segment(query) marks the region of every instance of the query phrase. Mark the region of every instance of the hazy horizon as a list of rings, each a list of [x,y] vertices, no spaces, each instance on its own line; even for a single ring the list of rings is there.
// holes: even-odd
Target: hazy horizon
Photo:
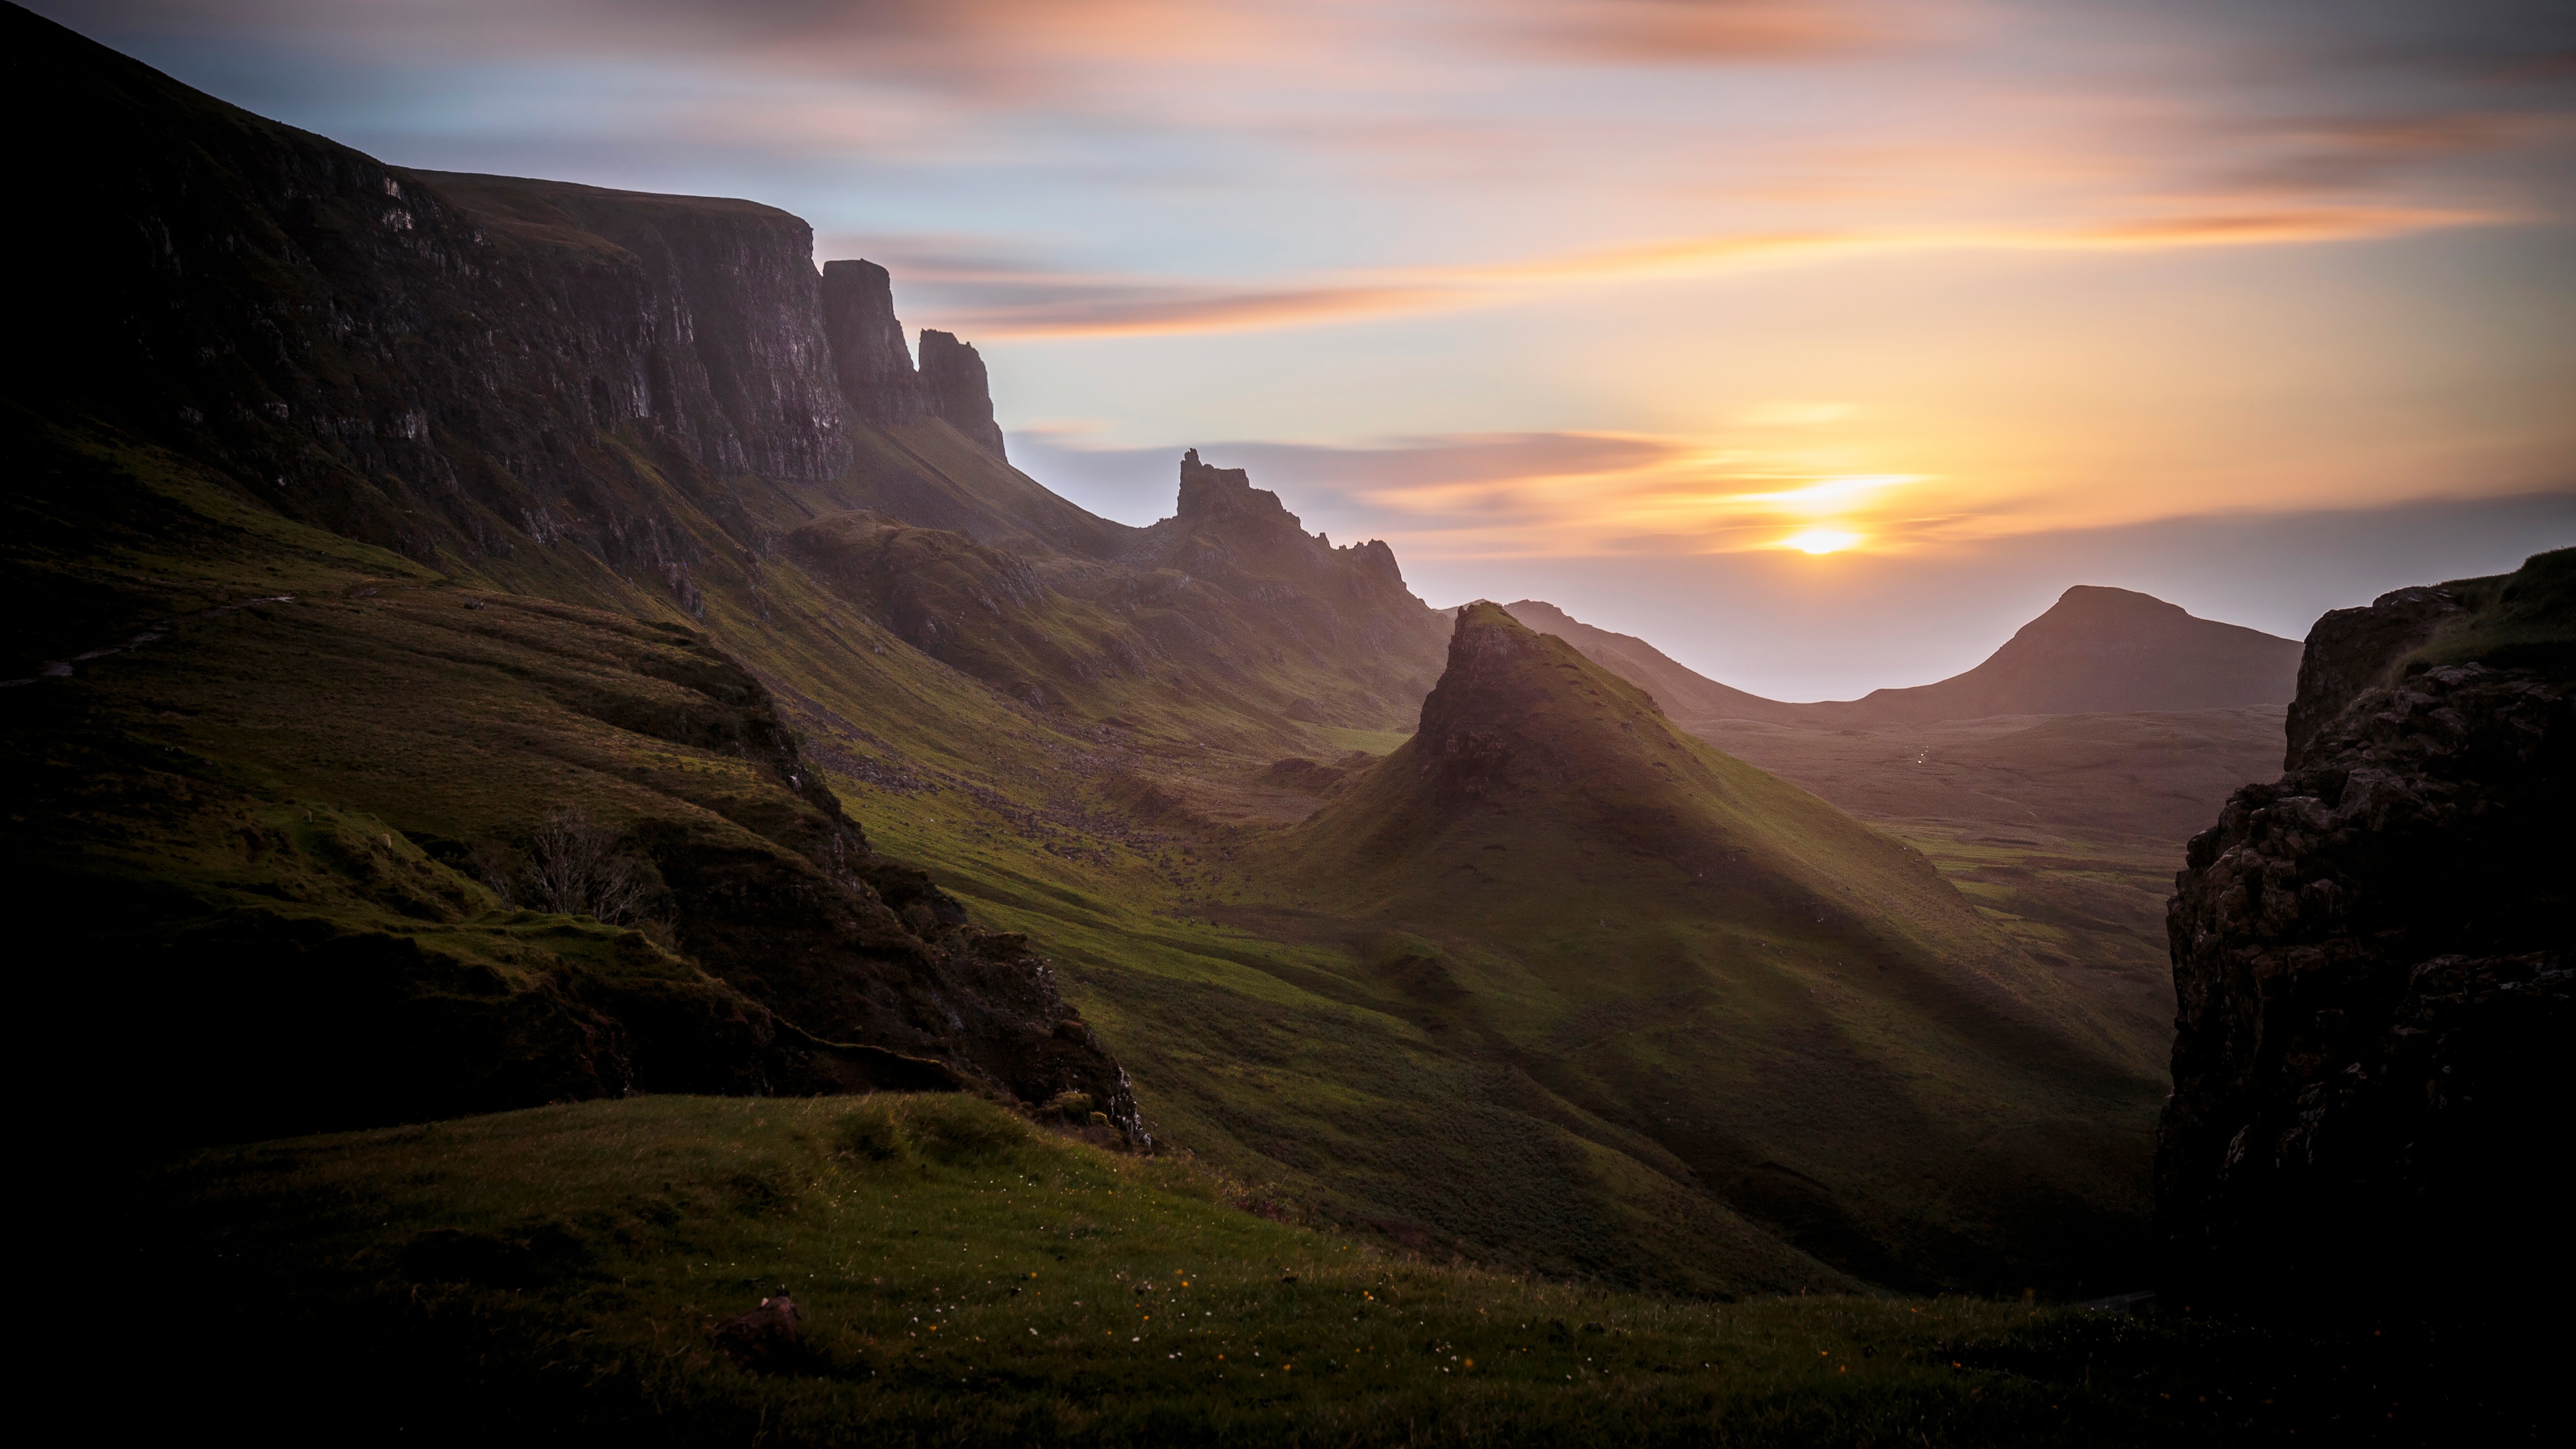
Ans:
[[[2199,616],[2300,641],[2323,612],[2366,604],[2391,589],[2512,571],[2531,554],[2576,543],[2576,493],[2536,493],[2507,498],[2369,509],[2211,514],[2104,528],[2028,534],[1915,554],[1654,553],[1477,559],[1419,558],[1394,543],[1409,586],[1434,606],[1539,598],[1594,626],[1638,636],[1707,678],[1786,702],[1856,698],[1878,688],[1927,684],[1974,667],[2074,585],[2106,585],[2151,594]],[[1043,437],[1011,436],[1014,460],[1073,501],[1118,521],[1142,526],[1172,515],[1179,448],[1059,453]],[[1209,464],[1245,468],[1308,527],[1344,544],[1394,533],[1361,496],[1332,484],[1336,474],[1359,473],[1339,451],[1216,442],[1197,446]]]
[[[954,330],[982,349],[1016,462],[1078,503],[1135,522],[1169,510],[1171,460],[1185,445],[1252,474],[1334,538],[1385,537],[1427,599],[1542,597],[1738,687],[1781,698],[1844,697],[1966,669],[2074,582],[2141,588],[2204,615],[2297,638],[2317,613],[2405,584],[2500,570],[2576,532],[2576,12],[2535,0],[2227,6],[2212,0],[1506,0],[1390,8],[1331,0],[993,0],[737,6],[697,0],[43,1],[34,8],[226,99],[405,165],[758,199],[809,219],[819,258],[866,256],[889,265],[905,322]]]

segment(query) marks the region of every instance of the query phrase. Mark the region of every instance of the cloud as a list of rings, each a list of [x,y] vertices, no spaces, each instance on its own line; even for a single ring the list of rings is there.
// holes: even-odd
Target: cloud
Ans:
[[[1263,331],[1508,304],[1578,288],[1903,253],[2024,250],[2071,251],[2306,244],[2374,239],[2429,230],[2505,222],[2509,215],[2462,208],[2281,205],[2266,209],[2196,210],[2061,227],[1728,234],[1647,243],[1499,264],[1356,271],[1260,287],[1122,274],[1061,273],[997,258],[945,263],[917,242],[896,240],[896,247],[920,261],[900,279],[943,326],[989,339],[1091,337]]]
[[[1902,494],[1925,479],[1914,475],[1835,473],[1746,447],[1682,438],[1610,433],[1526,432],[1403,438],[1367,445],[1310,445],[1248,441],[1203,443],[1201,456],[1217,466],[1241,467],[1330,534],[1391,539],[1409,556],[1440,558],[1709,553],[1772,547],[1823,520],[1902,519]],[[1114,516],[1140,524],[1169,513],[1173,449],[1101,449],[1077,432],[1040,431],[1013,434],[1014,456],[1035,476]],[[1901,532],[1878,541],[1902,546]]]
[[[1805,61],[1869,51],[1920,36],[1927,6],[1868,3],[1864,0],[1520,0],[1477,7],[1472,23],[1489,36],[1537,58],[1624,64],[1679,65]]]

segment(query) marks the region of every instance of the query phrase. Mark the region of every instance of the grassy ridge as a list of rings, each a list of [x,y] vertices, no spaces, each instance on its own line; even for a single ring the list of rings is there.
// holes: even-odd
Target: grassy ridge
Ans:
[[[1308,821],[1257,852],[1269,889],[1314,916],[1413,933],[1355,974],[1446,1023],[1459,1049],[1523,1071],[1567,1103],[1642,1140],[1636,1160],[1777,1224],[1810,1253],[1876,1280],[2013,1287],[2137,1276],[2146,1151],[2158,1094],[2153,1060],[2001,936],[1914,851],[1674,728],[1638,689],[1489,604],[1463,617],[1451,667],[1414,737]]]
[[[1798,1176],[1834,1182],[1813,1160],[1841,1156],[1884,1181],[1901,1168],[1852,1144],[2013,1107],[2013,1084],[1929,1097],[1880,1073],[1869,1114],[1799,1082],[1855,1060],[1841,1045],[1707,1057],[1692,1042],[1771,1041],[1803,1029],[1818,927],[1782,909],[1649,920],[1618,903],[1528,892],[1544,971],[1428,920],[1432,951],[1387,950],[1388,923],[1358,911],[1286,909],[1256,886],[1249,836],[1128,819],[1109,794],[1123,771],[1222,780],[1266,766],[1277,730],[1311,730],[1317,757],[1404,740],[1272,721],[1247,737],[1227,712],[1177,697],[1187,741],[1108,729],[1028,706],[928,657],[781,556],[754,573],[721,567],[720,532],[685,506],[648,450],[619,457],[706,546],[695,616],[658,589],[597,577],[618,614],[597,613],[452,579],[243,504],[216,479],[165,455],[85,441],[61,488],[22,488],[12,506],[57,522],[18,535],[13,577],[101,579],[101,617],[71,636],[89,643],[184,604],[292,592],[296,602],[184,624],[161,640],[15,692],[9,726],[52,803],[13,832],[13,882],[104,922],[126,959],[157,962],[172,920],[282,916],[458,961],[466,972],[425,999],[467,1024],[457,1042],[509,1039],[504,1058],[534,1067],[557,1047],[491,1001],[538,1001],[549,983],[695,981],[688,942],[572,921],[511,925],[468,866],[476,842],[520,836],[545,809],[576,804],[617,823],[676,832],[699,849],[780,854],[807,808],[723,742],[672,729],[704,704],[673,679],[709,635],[763,685],[883,852],[930,868],[984,926],[1025,932],[1061,964],[1065,988],[1128,1066],[1151,1121],[1272,1197],[1389,1240],[1620,1283],[1732,1295],[1846,1282],[1729,1207],[1753,1200],[1774,1221],[1818,1221]],[[1675,1153],[1658,1118],[1678,1075],[1702,1101],[1768,1102],[1787,1111],[1733,1181]],[[327,1028],[328,997],[262,1027],[366,1063],[363,1040]],[[1675,997],[1669,964],[1716,955],[1735,964],[1732,996]],[[351,848],[246,846],[272,823],[302,828],[308,810]],[[806,510],[787,490],[745,487],[745,506],[785,524]],[[252,984],[273,954],[264,935],[225,948]],[[437,1109],[355,1102],[338,1122],[398,1120]],[[448,902],[425,916],[392,886],[413,880]],[[1883,1040],[1908,1034],[1900,999],[1868,1028]],[[570,589],[523,558],[509,563],[523,586]],[[1742,790],[1803,797],[1724,760]],[[205,955],[178,982],[219,983]],[[520,1101],[582,1093],[548,1084]]]
[[[1695,1443],[1758,1444],[2206,1442],[2265,1414],[2223,1362],[2244,1336],[1958,1299],[1783,1298],[1733,1305],[1678,1303],[1412,1262],[1235,1210],[1232,1186],[1175,1162],[1103,1154],[962,1097],[790,1100],[664,1098],[578,1104],[419,1127],[202,1151],[129,1186],[144,1221],[114,1259],[153,1283],[195,1345],[170,1403],[218,1417],[254,1405],[274,1433],[563,1435],[696,1443],[738,1436],[780,1443]],[[707,1331],[784,1284],[806,1313],[804,1352],[756,1373],[718,1351]]]

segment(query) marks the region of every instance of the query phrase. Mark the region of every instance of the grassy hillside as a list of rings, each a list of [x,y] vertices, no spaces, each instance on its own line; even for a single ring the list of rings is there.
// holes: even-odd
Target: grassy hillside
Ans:
[[[1740,1294],[1882,1282],[2125,1287],[2126,1047],[2025,973],[1917,860],[1789,787],[1675,738],[1601,776],[1590,816],[1533,815],[1474,843],[1483,906],[1421,862],[1375,888],[1283,893],[1271,828],[1395,780],[1439,647],[1383,545],[1334,549],[1238,472],[1191,463],[1174,520],[1103,533],[940,423],[873,428],[778,404],[819,397],[829,371],[763,353],[763,321],[801,326],[798,222],[763,208],[510,185],[511,227],[481,225],[494,189],[419,177],[227,108],[99,50],[72,45],[22,98],[100,119],[79,187],[100,237],[166,222],[182,267],[103,248],[63,296],[100,350],[9,410],[1,570],[9,748],[31,768],[6,862],[63,1010],[115,1001],[138,1065],[118,1076],[173,1135],[207,1140],[643,1090],[800,1091],[913,1083],[924,1062],[1030,1104],[1074,1083],[1107,1107],[1132,1090],[1144,1124],[1303,1216],[1432,1253],[1682,1293]],[[641,891],[621,906],[522,891],[548,820],[577,809]],[[151,363],[275,326],[299,342],[181,377]],[[119,157],[157,168],[148,195],[118,191]],[[1289,845],[1330,866],[1337,838],[1308,826]],[[660,326],[678,307],[725,319],[694,335]],[[762,259],[751,284],[717,261],[738,243]],[[49,41],[21,16],[20,72]],[[520,341],[494,374],[489,336]]]
[[[2204,828],[2235,787],[2278,770],[2284,711],[2263,708],[2164,713],[2019,717],[1832,730],[1701,719],[1690,726],[1701,738],[1816,794],[1922,851],[1978,909],[2101,1013],[2138,1040],[2168,1040],[2175,1010],[2164,914],[2187,839]]]
[[[1996,931],[1913,850],[1676,730],[1641,691],[1491,605],[1462,613],[1447,675],[1426,706],[1422,731],[1259,858],[1274,929],[1371,942],[1348,975],[1362,989],[1408,999],[1461,1052],[1525,1074],[1563,1100],[1632,1136],[1636,1158],[1687,1190],[1734,1204],[1825,1260],[1879,1281],[2006,1283],[2134,1272],[2146,1136],[2159,1095],[2152,1044],[2103,1019]]]
[[[641,618],[474,586],[242,504],[218,476],[156,451],[30,426],[15,436],[11,574],[85,581],[88,620],[49,615],[43,628],[86,628],[96,645],[10,691],[0,733],[21,773],[0,870],[41,955],[80,965],[41,984],[64,1007],[112,995],[136,1055],[114,1089],[150,1099],[187,1087],[160,1122],[174,1134],[257,1135],[635,1090],[819,1090],[971,1079],[1031,1101],[1076,1088],[1123,1104],[1125,1091],[1020,940],[979,930],[923,876],[877,856],[797,745],[769,690],[676,609]],[[552,879],[544,831],[571,825],[590,843],[586,880]]]
[[[1968,1301],[1814,1297],[1725,1305],[1632,1297],[1413,1261],[1237,1210],[1235,1186],[1172,1161],[1109,1155],[961,1097],[664,1099],[559,1106],[435,1125],[208,1150],[119,1183],[105,1220],[119,1277],[151,1286],[160,1322],[187,1342],[124,1419],[149,1428],[256,1420],[273,1439],[570,1438],[573,1442],[848,1444],[1502,1444],[1965,1445],[2261,1442],[2347,1438],[2327,1412],[2367,1413],[2390,1433],[2479,1424],[2475,1382],[2373,1390],[2387,1356],[2370,1340],[2322,1348],[2221,1325]],[[751,1365],[721,1350],[709,1331],[785,1287],[804,1313],[800,1346]]]

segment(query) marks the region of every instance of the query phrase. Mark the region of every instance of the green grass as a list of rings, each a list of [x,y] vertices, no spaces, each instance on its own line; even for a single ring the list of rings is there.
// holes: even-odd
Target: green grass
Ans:
[[[1336,750],[1357,751],[1379,756],[1390,754],[1412,735],[1410,730],[1375,730],[1346,728],[1333,726],[1311,726],[1312,730]]]
[[[1252,847],[1252,900],[1282,902],[1274,929],[1352,948],[1348,989],[1410,1020],[1438,1024],[1445,1049],[1521,1075],[1558,1103],[1609,1129],[1596,1140],[1667,1183],[1714,1195],[1832,1266],[1881,1283],[2104,1291],[2145,1276],[2143,1207],[2159,1065],[1961,898],[1922,855],[1809,795],[1680,733],[1636,690],[1563,644],[1488,608],[1471,611],[1475,673],[1453,670],[1420,734],[1299,827]],[[1393,928],[1430,942],[1434,959],[1374,970],[1364,943]],[[1607,1199],[1648,1200],[1631,1177],[1593,1189]],[[1740,1248],[1712,1238],[1699,1256],[1719,1266]],[[1658,1260],[1651,1234],[1631,1233],[1642,1261]]]
[[[200,1151],[127,1185],[111,1232],[191,1348],[176,1372],[192,1415],[256,1404],[273,1433],[315,1416],[360,1439],[492,1432],[702,1443],[741,1438],[788,1444],[1442,1443],[2005,1444],[2210,1441],[2254,1416],[2238,1331],[2159,1329],[2135,1320],[1962,1299],[1772,1298],[1733,1304],[1667,1301],[1415,1261],[1238,1210],[1235,1186],[1172,1160],[1118,1156],[1044,1132],[969,1097],[789,1100],[674,1098],[584,1103],[415,1127]],[[783,1285],[806,1313],[801,1355],[757,1373],[719,1353],[707,1332]]]
[[[1485,1261],[1681,1293],[1741,1294],[1852,1281],[1789,1246],[1737,1210],[1748,1201],[1704,1156],[1675,1155],[1669,1116],[1707,1120],[1700,1103],[1766,1115],[1765,1138],[1724,1161],[1777,1162],[1811,1179],[1865,1172],[1884,1192],[1912,1181],[1906,1155],[1850,1150],[1922,1128],[1982,1139],[2047,1170],[2053,1140],[2017,1125],[2016,1114],[2049,1123],[2067,1114],[2011,1082],[1862,1074],[1868,1109],[1819,1085],[1912,1026],[1904,1002],[1879,1003],[1856,1045],[1785,1055],[1728,1045],[1777,1041],[1819,1019],[1798,1002],[1828,983],[1804,969],[1817,943],[1769,908],[1743,919],[1656,920],[1632,910],[1640,878],[1613,853],[1521,894],[1527,915],[1468,931],[1425,909],[1423,939],[1445,958],[1402,971],[1374,958],[1386,922],[1366,911],[1279,910],[1248,835],[1198,837],[1121,818],[1104,788],[1123,769],[1229,777],[1266,766],[1280,745],[1219,697],[1175,692],[1152,732],[1103,733],[1079,715],[1020,704],[923,655],[788,556],[753,577],[652,450],[622,447],[604,464],[699,540],[702,619],[644,583],[527,558],[481,560],[491,577],[444,580],[389,556],[247,507],[184,461],[103,445],[96,464],[131,489],[130,518],[98,534],[124,550],[119,585],[200,576],[209,599],[276,591],[270,571],[293,561],[295,603],[189,624],[144,649],[79,666],[78,676],[26,688],[12,738],[50,803],[12,836],[30,879],[133,934],[235,911],[318,921],[461,961],[516,992],[670,966],[658,943],[575,951],[576,942],[493,932],[494,908],[463,863],[475,842],[519,833],[559,804],[710,847],[773,853],[800,829],[797,803],[731,750],[671,737],[695,706],[685,678],[701,631],[769,690],[881,852],[924,866],[990,927],[1026,931],[1124,1064],[1158,1133],[1307,1219]],[[245,831],[284,815],[346,821],[353,840],[392,837],[380,850],[245,851]],[[53,534],[31,529],[11,546],[73,558],[79,513],[120,494],[25,490],[19,506],[63,516]],[[817,501],[747,485],[743,505],[781,534],[792,532]],[[1719,995],[1675,996],[1668,957],[1716,961],[1731,975]],[[1312,730],[1336,748],[1401,749],[1396,732]],[[1804,798],[1730,762],[1710,766],[1792,807]],[[1987,1208],[1946,1185],[1933,1218],[1976,1217]],[[393,887],[414,875],[449,903],[431,911]],[[500,587],[593,598],[611,608],[571,608]],[[1601,869],[1633,877],[1600,899],[1582,894]]]

